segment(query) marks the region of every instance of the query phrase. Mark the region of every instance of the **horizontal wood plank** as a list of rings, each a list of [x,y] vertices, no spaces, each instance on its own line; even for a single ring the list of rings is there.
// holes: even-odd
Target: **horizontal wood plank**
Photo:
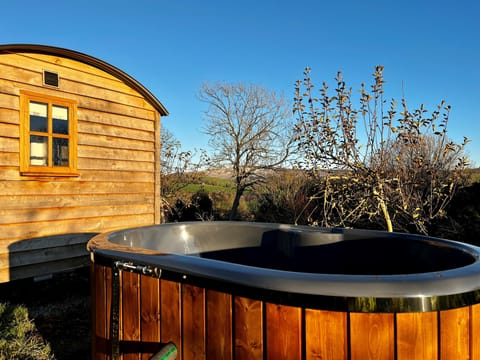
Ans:
[[[96,233],[127,227],[152,225],[156,218],[155,198],[156,142],[159,136],[155,126],[158,115],[155,109],[142,95],[119,79],[104,71],[76,60],[50,55],[26,53],[0,55],[0,266],[7,264],[11,269],[3,269],[0,274],[3,279],[19,278],[78,265],[85,259],[73,260],[66,257],[81,258],[86,254],[84,242],[72,240],[68,234],[79,233]],[[19,173],[20,135],[20,89],[77,101],[78,137],[78,176],[65,178],[50,176],[24,176]],[[43,70],[58,72],[60,81],[58,88],[43,86]],[[52,238],[58,243],[51,247]]]
[[[83,257],[65,259],[60,261],[50,262],[45,262],[41,264],[30,265],[17,268],[4,269],[0,269],[0,283],[20,279],[56,273],[63,271],[71,270],[83,267],[87,267],[89,264],[89,256],[81,256]]]
[[[123,138],[119,138],[111,136],[94,134],[84,134],[78,138],[78,146],[84,145],[93,146],[104,148],[125,149],[151,151],[152,149],[152,143],[148,141],[139,140]]]
[[[135,161],[99,159],[91,158],[78,158],[78,167],[79,171],[86,170],[100,170],[123,171],[140,171],[153,172],[155,169],[155,164],[150,162],[143,162]]]
[[[79,62],[72,62],[73,68],[57,67],[56,72],[58,72],[60,81],[59,86],[62,92],[81,94],[80,95],[126,104],[133,107],[144,108],[152,108],[151,105],[147,104],[141,95],[131,89],[125,84],[117,79],[117,81],[104,81],[106,77],[100,76],[93,76],[81,70],[90,66]],[[2,78],[15,84],[20,87],[24,84],[43,86],[43,72],[46,66],[52,67],[49,63],[45,64],[43,69],[35,66],[34,62],[24,62],[21,68],[17,62],[14,66],[6,64],[8,57],[1,60],[0,67],[0,73],[2,73]],[[102,75],[107,74],[102,71],[97,69],[96,73]],[[16,61],[21,61],[22,57],[16,56]],[[14,60],[10,58],[11,63]]]
[[[96,123],[106,125],[115,126],[123,128],[137,129],[149,132],[155,131],[154,124],[154,120],[149,118],[144,118],[128,116],[124,114],[108,113],[108,114],[98,111],[94,109],[84,108],[79,108],[77,112],[79,121],[89,123]]]
[[[108,136],[118,138],[122,138],[140,140],[150,142],[153,144],[155,137],[154,133],[150,131],[127,128],[110,125],[80,121],[79,120],[78,127],[79,137],[84,136],[81,134],[94,134]],[[134,119],[132,119],[130,123],[134,124]]]
[[[125,160],[129,161],[154,162],[155,158],[154,153],[152,148],[150,151],[143,151],[128,149],[119,149],[105,148],[93,146],[83,145],[78,146],[78,156],[85,158],[94,158],[108,160]]]
[[[151,171],[141,171],[115,170],[91,169],[87,170],[81,169],[79,176],[74,179],[80,181],[105,182],[119,182],[126,183],[135,182],[154,183],[154,173]],[[31,177],[19,174],[19,166],[18,155],[11,153],[4,153],[0,158],[0,162],[2,161],[6,164],[0,164],[0,180],[21,181],[28,181],[38,179],[38,177]],[[52,177],[50,177],[51,181],[60,181],[65,180]]]
[[[14,89],[19,87],[19,85],[23,83],[30,84],[43,85],[43,72],[39,71],[33,71],[27,68],[16,67],[11,65],[7,64],[8,56],[2,55],[2,57],[0,60],[0,72],[2,75],[2,84],[1,84],[3,92],[8,92],[15,93]]]
[[[89,233],[85,232],[86,233],[71,233],[47,236],[37,238],[25,239],[18,241],[9,243],[7,247],[3,241],[0,245],[0,254],[10,254],[26,252],[36,250],[66,246],[75,246],[81,244],[85,245],[91,238],[98,234],[93,232]]]
[[[111,170],[113,171],[98,169],[94,170],[90,170],[82,169],[79,179],[81,181],[85,181],[102,182],[107,181],[116,182],[131,183],[129,182],[139,183],[154,184],[154,173],[145,169],[140,170],[136,171],[126,170]]]
[[[70,79],[95,85],[99,87],[110,88],[117,88],[122,92],[133,95],[138,93],[115,77],[95,67],[73,60],[51,55],[27,53],[21,54],[13,54],[9,57],[3,56],[1,62],[17,68],[31,69],[32,71],[41,72],[48,66],[50,71],[61,72],[65,74],[64,76]]]
[[[89,254],[86,248],[86,243],[82,243],[80,244],[51,247],[41,249],[29,250],[21,252],[12,252],[0,254],[0,269],[3,269],[11,267],[17,267],[29,265],[40,264],[46,262],[61,260],[75,257],[88,256]],[[14,247],[13,243],[10,247]]]
[[[142,182],[138,183],[95,182],[75,181],[35,181],[4,182],[0,182],[0,194],[4,196],[21,194],[34,196],[38,195],[62,196],[67,195],[94,194],[100,194],[104,193],[113,194],[153,194],[153,184],[146,183]],[[34,197],[32,199],[32,207],[35,203]]]
[[[139,215],[153,213],[154,210],[152,204],[138,203],[140,204],[131,204],[111,206],[111,205],[98,206],[72,207],[68,208],[64,207],[38,209],[34,208],[20,209],[16,210],[0,208],[0,224],[16,224],[37,222],[59,220],[68,220],[82,218],[84,219],[97,217],[123,215],[131,215],[135,214]]]
[[[14,153],[6,152],[4,153],[0,153],[0,179],[3,179],[8,180],[13,174],[10,170],[15,170],[17,177],[19,174],[19,157],[18,153]]]
[[[0,201],[3,209],[19,210],[32,208],[32,204],[36,209],[62,207],[72,207],[76,206],[80,207],[97,206],[110,206],[115,207],[121,205],[133,205],[142,203],[150,205],[154,203],[153,195],[148,193],[130,194],[101,194],[82,194],[54,197],[47,194],[38,195],[34,199],[28,195],[18,195],[4,196],[0,195]],[[33,199],[36,202],[32,203]]]
[[[15,124],[12,124],[1,121],[2,120],[0,117],[0,138],[8,138],[19,139],[20,129],[19,125]],[[0,152],[2,148],[0,144]],[[3,141],[5,139],[1,139],[3,143]]]
[[[5,123],[19,125],[19,111],[0,107],[0,122]]]
[[[0,154],[7,153],[14,153],[18,158],[19,148],[20,150],[19,142],[19,138],[9,137],[0,137]],[[4,163],[4,162],[0,160],[0,163]]]
[[[2,89],[5,87],[2,87],[2,83],[6,83],[0,79],[0,108],[3,108],[15,111],[19,111],[19,90],[17,94],[12,94],[3,92]]]
[[[17,83],[7,80],[0,79],[0,92],[6,97],[11,96],[0,103],[0,107],[9,108],[15,110],[19,109],[18,93],[20,89],[32,92],[41,93],[48,96],[67,98],[78,102],[78,108],[88,109],[107,114],[115,114],[137,118],[155,120],[155,112],[153,108],[134,107],[127,104],[108,101],[98,98],[88,96],[88,94],[80,94],[75,92],[63,91],[62,89],[48,88],[41,84],[29,83]]]
[[[140,226],[154,225],[154,214],[108,216],[86,219],[77,219],[69,221],[64,220],[30,223],[6,225],[0,225],[0,240],[6,246],[18,240],[22,239],[77,232],[102,232],[124,228]]]

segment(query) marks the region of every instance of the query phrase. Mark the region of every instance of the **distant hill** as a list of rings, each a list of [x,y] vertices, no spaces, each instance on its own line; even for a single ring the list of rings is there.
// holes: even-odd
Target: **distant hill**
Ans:
[[[226,180],[230,180],[233,179],[233,172],[231,169],[227,168],[220,168],[218,169],[211,169],[205,170],[203,171],[203,175],[207,177],[217,178]]]

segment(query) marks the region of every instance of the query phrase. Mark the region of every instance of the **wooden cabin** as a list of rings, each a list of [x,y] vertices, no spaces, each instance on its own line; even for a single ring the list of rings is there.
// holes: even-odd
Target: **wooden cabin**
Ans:
[[[160,119],[169,113],[153,94],[131,76],[104,61],[79,52],[50,46],[16,44],[12,45],[0,45],[0,283],[22,278],[39,277],[60,271],[77,268],[89,264],[86,243],[94,234],[115,229],[156,224],[161,221],[159,156],[160,150]]]

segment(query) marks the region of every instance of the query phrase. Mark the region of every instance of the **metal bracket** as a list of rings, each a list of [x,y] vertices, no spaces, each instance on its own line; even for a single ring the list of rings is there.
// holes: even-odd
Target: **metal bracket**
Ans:
[[[120,356],[119,324],[120,288],[120,271],[127,271],[143,275],[160,278],[162,274],[162,270],[160,268],[143,265],[136,265],[130,262],[115,261],[112,267],[112,285],[110,317],[110,336],[112,348],[112,360],[118,360]]]
[[[131,262],[128,262],[116,261],[113,266],[122,271],[127,271],[139,274],[144,275],[160,278],[162,273],[162,271],[160,268],[148,266],[149,265],[136,265]]]

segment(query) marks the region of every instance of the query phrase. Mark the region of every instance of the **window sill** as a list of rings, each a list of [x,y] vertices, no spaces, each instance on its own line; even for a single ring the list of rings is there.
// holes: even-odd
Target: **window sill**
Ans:
[[[20,174],[21,176],[38,177],[50,177],[48,178],[57,177],[78,177],[80,173],[68,171],[63,171],[59,172],[55,171],[21,171]]]

